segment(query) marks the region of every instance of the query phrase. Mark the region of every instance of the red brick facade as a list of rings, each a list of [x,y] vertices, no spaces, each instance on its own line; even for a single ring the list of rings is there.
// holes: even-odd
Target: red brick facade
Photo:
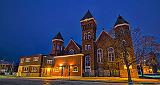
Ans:
[[[127,55],[127,60],[129,61],[133,61],[135,60],[133,46],[130,30],[129,23],[126,21],[120,16],[118,18],[115,25],[114,26],[114,37],[112,37],[104,30],[100,33],[98,37],[96,39],[96,32],[97,28],[96,21],[89,11],[88,11],[85,15],[80,21],[82,29],[82,46],[78,44],[72,39],[69,42],[65,48],[63,44],[65,42],[64,41],[60,33],[57,34],[52,40],[52,50],[50,54],[46,56],[43,56],[43,57],[42,61],[38,61],[41,66],[41,76],[61,76],[65,77],[70,76],[105,76],[112,77],[110,76],[123,77],[127,77],[127,72],[124,61],[124,51],[122,48],[122,41],[125,41],[127,45],[126,47],[128,56]],[[131,72],[131,76],[134,77],[138,77],[137,69],[136,66],[136,62],[135,62],[130,66]],[[20,64],[20,66],[24,66],[26,64]],[[32,65],[33,63],[27,64]]]

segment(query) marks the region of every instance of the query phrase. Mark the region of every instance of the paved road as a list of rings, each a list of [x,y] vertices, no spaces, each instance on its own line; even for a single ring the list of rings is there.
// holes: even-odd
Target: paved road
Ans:
[[[0,79],[0,85],[129,85],[126,83],[113,83],[99,82],[84,81],[76,81],[62,80],[53,80],[39,79],[9,79],[3,78],[5,79]],[[154,85],[152,84],[133,84],[136,85]],[[160,85],[160,84],[154,84],[156,85]]]

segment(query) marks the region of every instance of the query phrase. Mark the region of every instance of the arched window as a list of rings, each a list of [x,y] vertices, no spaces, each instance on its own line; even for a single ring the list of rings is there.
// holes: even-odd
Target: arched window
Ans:
[[[90,64],[90,55],[86,55],[85,58],[85,72],[90,72],[91,71]]]
[[[85,58],[85,66],[90,66],[90,55],[86,55]]]
[[[59,50],[60,48],[60,46],[58,45],[56,45],[56,49]]]
[[[113,47],[109,47],[108,50],[108,61],[114,61],[115,60],[114,51]]]
[[[97,48],[97,62],[100,63],[102,62],[103,55],[103,51],[100,47],[98,50]]]
[[[72,49],[70,49],[69,52],[69,54],[74,54],[74,50]]]
[[[89,39],[91,39],[91,33],[89,31],[87,37]]]
[[[87,40],[87,33],[84,33],[84,40]]]

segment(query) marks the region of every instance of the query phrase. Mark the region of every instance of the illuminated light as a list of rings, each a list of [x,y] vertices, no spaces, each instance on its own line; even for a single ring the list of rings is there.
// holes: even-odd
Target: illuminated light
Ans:
[[[89,18],[87,19],[81,20],[80,22],[88,21],[93,19],[95,22],[94,18]]]
[[[124,65],[124,69],[127,69],[126,65]],[[132,65],[131,66],[130,64],[129,69],[132,69]]]
[[[47,68],[47,71],[50,71],[51,69],[52,68]]]
[[[126,25],[129,26],[129,24],[125,23],[121,24],[119,24],[114,27],[115,28],[119,27],[120,26]]]
[[[53,39],[52,42],[55,41],[60,41],[65,42],[61,39]]]
[[[84,54],[76,54],[72,55],[68,55],[60,56],[56,56],[53,58],[60,58],[69,57],[80,56],[84,56]]]
[[[59,65],[62,66],[62,64]]]
[[[59,68],[60,69],[62,69],[61,65]]]

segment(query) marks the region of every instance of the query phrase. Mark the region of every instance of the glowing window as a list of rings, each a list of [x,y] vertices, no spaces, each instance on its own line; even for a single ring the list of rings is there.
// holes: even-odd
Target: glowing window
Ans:
[[[26,58],[25,62],[30,62],[30,58]]]
[[[78,66],[74,66],[73,68],[73,72],[78,72]]]
[[[38,61],[39,59],[39,57],[33,57],[33,61]]]
[[[55,67],[54,72],[59,72],[59,68],[57,67]]]
[[[53,60],[47,60],[48,65],[49,64],[52,64]]]
[[[37,67],[33,66],[31,69],[32,72],[37,72]]]
[[[24,62],[24,58],[21,58],[20,63],[23,63]]]

